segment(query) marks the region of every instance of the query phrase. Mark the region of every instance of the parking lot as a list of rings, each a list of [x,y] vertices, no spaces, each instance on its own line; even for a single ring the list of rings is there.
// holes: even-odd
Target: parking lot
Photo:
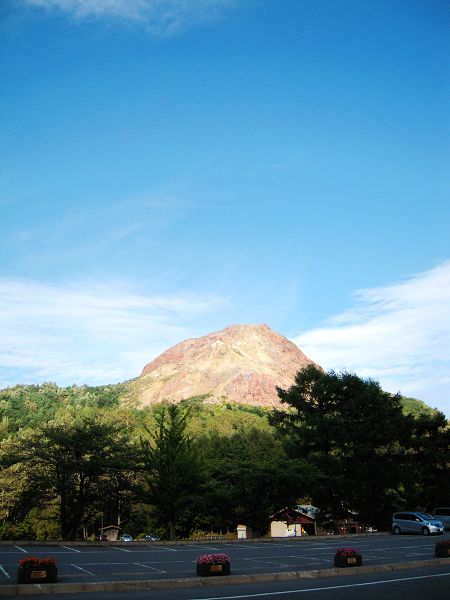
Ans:
[[[374,565],[428,559],[434,558],[434,543],[444,537],[374,535],[368,536],[311,538],[265,542],[238,541],[231,543],[213,543],[209,544],[191,543],[182,544],[144,543],[89,545],[69,545],[59,544],[43,546],[12,543],[0,546],[0,584],[15,583],[18,561],[22,558],[33,556],[41,558],[54,557],[58,565],[58,581],[62,583],[161,579],[191,577],[196,575],[196,557],[203,553],[224,552],[230,556],[232,575],[270,573],[328,568],[333,566],[333,560],[336,549],[343,546],[354,546],[363,554],[363,565]],[[450,538],[450,534],[446,532],[444,539]]]

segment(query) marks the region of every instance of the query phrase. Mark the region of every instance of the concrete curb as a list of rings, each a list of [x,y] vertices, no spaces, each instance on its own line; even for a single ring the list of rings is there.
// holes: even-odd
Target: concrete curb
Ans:
[[[157,580],[75,583],[38,584],[16,585],[0,585],[0,596],[30,595],[68,593],[101,592],[121,592],[129,590],[138,591],[156,589],[171,589],[187,587],[214,587],[226,585],[298,580],[340,576],[345,575],[361,575],[404,570],[423,567],[450,566],[450,558],[434,558],[434,559],[377,565],[343,568],[329,568],[304,571],[243,575],[232,575],[214,578],[203,577],[181,578]]]

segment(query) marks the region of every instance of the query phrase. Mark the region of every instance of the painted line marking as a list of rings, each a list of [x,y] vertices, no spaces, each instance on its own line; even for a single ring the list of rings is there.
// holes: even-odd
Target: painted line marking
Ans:
[[[161,547],[160,549],[168,551],[176,552],[180,550],[178,550],[173,548],[167,547]]]
[[[132,550],[119,547],[113,546],[112,549],[121,551],[126,552],[130,552],[128,553],[132,552]]]
[[[81,550],[80,550],[73,548],[62,545],[61,547],[66,549],[77,553],[81,553]]]
[[[290,558],[302,560],[306,560],[316,562],[323,562],[324,559],[323,558],[321,559],[313,557],[291,555],[285,558]]]
[[[5,577],[9,579],[11,578],[9,574],[4,568],[1,564],[0,567],[0,572],[4,574]]]
[[[28,551],[17,545],[14,546],[14,547],[21,551],[25,553],[28,553]]]
[[[399,546],[395,546],[378,548],[374,548],[374,550],[390,550],[395,551],[404,549],[408,549],[415,548],[413,549],[422,548],[428,548],[432,547],[432,544],[415,544],[417,545]]]
[[[145,564],[139,563],[134,563],[135,565],[150,569],[161,573],[167,573],[167,571],[162,570],[155,567],[150,566]]]
[[[72,564],[69,565],[71,566],[82,571],[87,574],[93,576],[95,576],[95,574],[89,571],[78,565]]]
[[[274,561],[263,560],[256,558],[244,558],[243,560],[262,563],[264,564],[277,566],[280,567],[287,567],[290,565]]]
[[[111,572],[111,576],[118,576],[122,577],[126,575],[136,576],[137,575],[146,575],[144,576],[149,577],[154,573],[150,573],[147,571],[123,571],[119,572]]]
[[[242,560],[259,560],[263,559],[276,560],[284,560],[287,558],[296,558],[301,559],[316,560],[321,561],[326,560],[330,556],[316,555],[312,555],[308,556],[302,555],[267,555],[263,556],[256,556],[251,558],[243,557]]]
[[[316,592],[332,590],[344,589],[373,586],[385,584],[409,581],[427,579],[438,577],[449,577],[450,573],[449,573],[410,577],[373,582],[359,583],[352,584],[313,588],[270,592],[216,597],[201,598],[191,599],[194,600],[234,600],[244,598],[248,598],[265,597],[281,595],[306,593],[311,592]]]
[[[227,545],[233,547],[237,549],[252,549],[267,548],[267,544],[248,544],[236,542],[232,542]],[[290,544],[277,544],[277,547],[292,547],[292,545]]]
[[[95,563],[81,563],[84,564],[87,566],[111,566],[124,565],[128,565],[131,563],[127,562],[99,562]]]
[[[97,562],[93,563],[80,563],[86,566],[92,567],[93,566],[123,566],[121,565],[129,566],[133,564],[138,564],[140,563],[122,562]],[[191,561],[174,561],[175,562],[185,563],[189,562],[190,565]],[[156,567],[148,567],[147,565],[150,563],[147,563],[145,568],[152,568],[156,569],[158,568]],[[166,572],[161,569],[157,569],[162,572]],[[160,563],[156,562],[152,564],[158,564]],[[169,564],[173,564],[173,562],[172,563]]]

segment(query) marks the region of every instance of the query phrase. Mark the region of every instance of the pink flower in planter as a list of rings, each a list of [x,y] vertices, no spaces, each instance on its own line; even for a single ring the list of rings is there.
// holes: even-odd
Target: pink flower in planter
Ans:
[[[344,547],[336,550],[336,556],[349,557],[355,556],[358,554],[358,550],[354,548],[350,547]]]
[[[226,554],[222,553],[215,554],[208,554],[200,555],[197,559],[197,564],[226,564],[230,562],[230,558]]]

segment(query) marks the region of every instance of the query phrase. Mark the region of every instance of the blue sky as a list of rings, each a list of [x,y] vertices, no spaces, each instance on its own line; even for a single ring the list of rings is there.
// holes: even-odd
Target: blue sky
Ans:
[[[145,364],[172,344],[238,323],[265,323],[297,343],[307,354],[328,369],[347,369],[379,380],[385,389],[418,397],[450,415],[450,305],[449,112],[450,5],[444,0],[77,0],[5,0],[0,9],[0,54],[3,88],[0,100],[1,182],[0,211],[0,386],[55,380],[59,385],[112,383],[137,376]]]

